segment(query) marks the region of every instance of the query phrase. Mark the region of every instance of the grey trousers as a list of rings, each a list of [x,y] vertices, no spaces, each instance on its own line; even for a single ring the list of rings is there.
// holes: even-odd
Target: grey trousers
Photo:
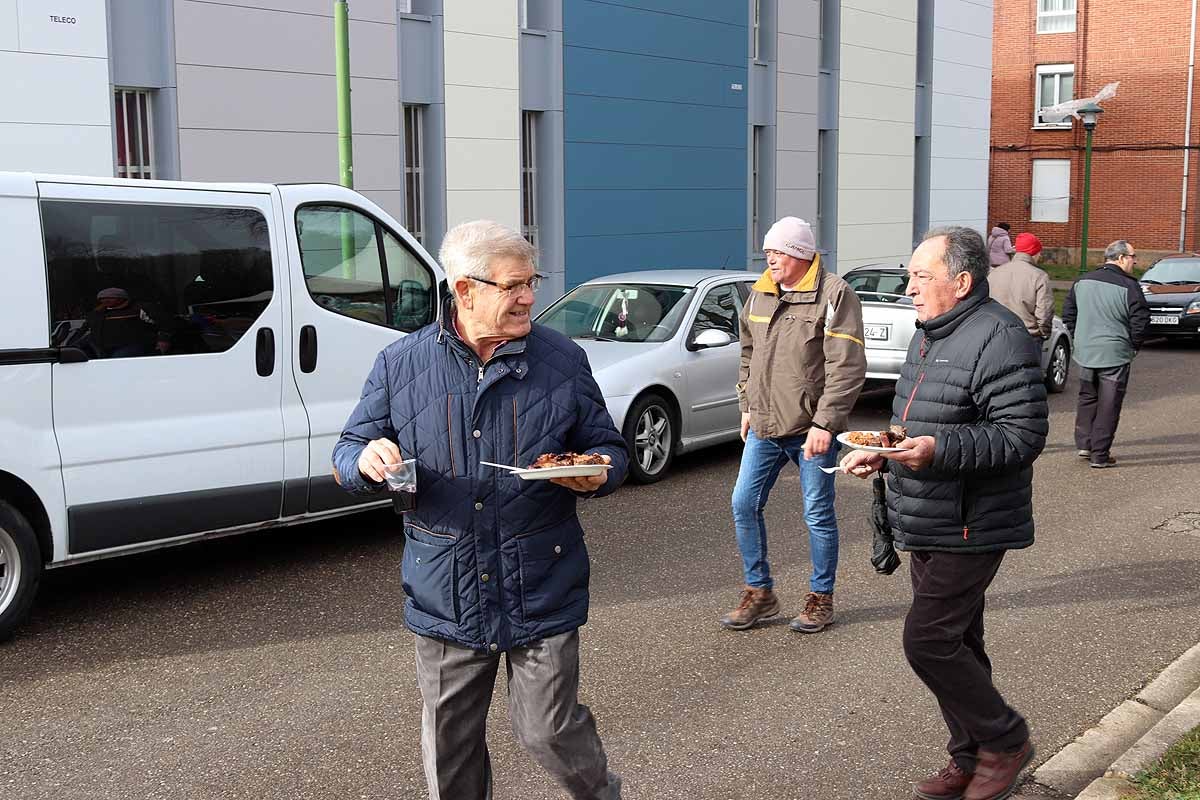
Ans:
[[[507,656],[510,719],[516,739],[574,800],[620,800],[621,778],[608,770],[606,756],[590,710],[578,702],[579,668],[579,632],[571,631],[504,653],[486,654],[428,637],[416,636],[416,668],[423,704],[421,745],[430,800],[489,800],[491,796],[491,768],[485,737],[485,726],[501,656]]]

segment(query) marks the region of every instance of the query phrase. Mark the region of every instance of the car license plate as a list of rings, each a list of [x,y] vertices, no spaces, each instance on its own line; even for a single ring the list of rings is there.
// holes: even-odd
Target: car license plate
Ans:
[[[1176,325],[1180,324],[1180,320],[1178,316],[1168,315],[1151,315],[1150,319],[1150,323],[1154,325]]]
[[[880,340],[886,340],[890,338],[890,325],[869,325],[864,327],[864,334],[867,339]]]

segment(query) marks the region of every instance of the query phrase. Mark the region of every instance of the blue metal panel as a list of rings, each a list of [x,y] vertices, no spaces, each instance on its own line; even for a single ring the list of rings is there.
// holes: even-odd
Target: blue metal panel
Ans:
[[[736,5],[744,16],[741,24],[720,23],[694,17],[663,13],[637,7],[631,1],[628,6],[590,0],[564,0],[564,36],[566,45],[621,52],[639,53],[677,59],[745,67],[748,58],[747,7],[739,0],[697,0],[689,5],[708,8]],[[637,6],[654,5],[644,2]]]
[[[746,258],[748,112],[746,96],[749,3],[737,0],[564,0],[564,162],[567,286],[595,276],[632,269],[708,266],[744,267]]]
[[[746,231],[739,215],[736,228],[717,230],[603,237],[567,237],[567,251],[572,254],[569,270],[569,285],[573,286],[592,278],[629,270],[662,269],[680,267],[702,267],[743,269],[747,263],[744,250]]]
[[[720,189],[741,188],[745,180],[743,165],[724,151],[714,154],[713,148],[671,147],[668,153],[661,148],[637,145],[579,142],[573,142],[566,147],[566,157],[571,163],[571,185],[573,189]]]

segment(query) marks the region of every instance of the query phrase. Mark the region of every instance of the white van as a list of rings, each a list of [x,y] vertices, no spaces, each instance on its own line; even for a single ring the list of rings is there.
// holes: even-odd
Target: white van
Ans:
[[[330,454],[378,351],[398,337],[436,320],[441,273],[432,258],[389,215],[363,196],[336,185],[206,184],[0,173],[0,510],[0,640],[11,634],[30,609],[43,569],[262,528],[326,518],[388,503],[364,502],[337,488],[331,473]]]

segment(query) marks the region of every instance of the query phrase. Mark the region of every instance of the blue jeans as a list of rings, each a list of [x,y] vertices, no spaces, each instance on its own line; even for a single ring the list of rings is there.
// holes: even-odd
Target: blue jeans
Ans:
[[[804,435],[762,440],[751,430],[748,434],[732,499],[732,506],[738,546],[743,560],[745,583],[752,587],[773,588],[767,556],[767,537],[763,512],[770,492],[784,466],[790,461],[797,464],[800,470],[804,519],[808,527],[813,570],[810,582],[811,591],[824,594],[833,593],[838,556],[838,532],[834,506],[836,474],[824,474],[819,468],[837,464],[837,442],[833,442],[825,454],[806,461],[803,455]]]

